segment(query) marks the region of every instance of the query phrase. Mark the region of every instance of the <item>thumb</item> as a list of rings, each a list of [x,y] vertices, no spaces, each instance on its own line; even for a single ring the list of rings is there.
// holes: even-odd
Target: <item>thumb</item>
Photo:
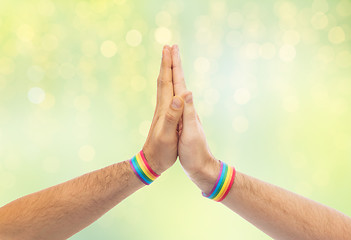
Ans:
[[[172,134],[176,133],[177,127],[180,119],[183,113],[184,103],[183,99],[179,96],[174,96],[170,105],[166,113],[165,117],[165,121],[163,126],[164,130],[163,128],[165,134]]]
[[[193,99],[192,92],[190,91],[188,91],[184,93],[183,92],[182,96],[185,101],[184,104],[183,123],[183,127],[190,124],[191,123],[196,123],[197,119],[197,114],[193,103]]]

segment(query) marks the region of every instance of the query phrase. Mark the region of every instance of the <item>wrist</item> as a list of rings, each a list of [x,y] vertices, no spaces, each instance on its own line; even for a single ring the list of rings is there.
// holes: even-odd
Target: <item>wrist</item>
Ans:
[[[188,174],[192,181],[200,188],[202,192],[207,193],[209,193],[212,189],[216,182],[219,174],[220,174],[221,165],[220,161],[216,159],[211,155],[208,158],[205,162],[207,163],[202,166],[202,167],[193,172]]]
[[[152,170],[159,175],[160,175],[165,171],[167,170],[167,167],[161,166],[163,165],[159,163],[161,162],[155,160],[156,158],[157,157],[153,155],[151,151],[148,151],[148,149],[144,147],[143,148],[142,150],[143,152],[147,162]]]

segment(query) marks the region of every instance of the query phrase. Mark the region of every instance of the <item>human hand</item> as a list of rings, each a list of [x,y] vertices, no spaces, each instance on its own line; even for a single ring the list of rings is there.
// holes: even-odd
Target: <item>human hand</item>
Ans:
[[[208,146],[203,128],[198,115],[196,112],[193,102],[192,92],[188,91],[185,84],[184,76],[178,46],[174,45],[172,48],[172,69],[174,90],[175,94],[181,96],[184,100],[184,108],[182,120],[180,122],[179,130],[178,153],[181,164],[188,175],[199,187],[204,192],[210,192],[215,183],[220,171],[220,162],[214,158]]]
[[[177,158],[177,153],[178,133],[177,126],[183,112],[184,102],[182,98],[178,96],[173,96],[174,91],[172,81],[172,65],[171,48],[168,46],[164,46],[162,54],[162,59],[159,76],[157,80],[157,102],[154,115],[147,139],[143,147],[144,154],[151,168],[158,174],[160,174],[173,165]]]

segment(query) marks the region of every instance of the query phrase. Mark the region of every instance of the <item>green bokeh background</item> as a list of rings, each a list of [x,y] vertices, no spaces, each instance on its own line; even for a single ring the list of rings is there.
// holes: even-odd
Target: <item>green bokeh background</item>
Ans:
[[[140,150],[145,140],[155,107],[156,79],[158,75],[162,45],[179,43],[188,88],[193,91],[197,109],[203,123],[212,152],[218,158],[235,166],[238,170],[324,203],[350,215],[351,151],[351,0],[282,1],[202,0],[145,1],[111,0],[88,1],[14,0],[0,0],[0,206],[22,196],[59,183],[93,170],[127,159]],[[132,195],[96,222],[71,239],[212,239],[220,237],[224,239],[271,239],[223,206],[203,198],[199,190],[187,177],[178,162],[154,183]]]

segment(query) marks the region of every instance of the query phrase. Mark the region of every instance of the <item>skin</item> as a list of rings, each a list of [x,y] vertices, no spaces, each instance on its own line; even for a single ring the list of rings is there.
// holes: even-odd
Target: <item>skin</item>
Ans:
[[[344,240],[351,239],[351,218],[336,210],[273,185],[264,182],[236,171],[235,181],[229,193],[222,203],[270,236],[275,239],[293,240],[297,239],[304,240],[328,240],[333,239]],[[194,183],[205,193],[209,193],[213,187],[220,172],[220,163],[211,153],[199,118],[194,107],[192,95],[186,88],[184,78],[178,47],[173,45],[172,49],[173,69],[173,78],[175,94],[180,95],[185,99],[181,134],[179,138],[178,147],[179,158],[182,165],[187,174]]]
[[[146,186],[136,177],[127,160],[84,175],[66,182],[20,198],[0,208],[0,239],[66,239],[86,227],[120,202],[139,189]],[[157,82],[157,103],[151,127],[146,141],[142,149],[150,166],[156,173],[160,174],[174,164],[178,155],[184,169],[192,181],[205,193],[209,193],[215,183],[220,171],[220,162],[214,157],[209,149],[201,123],[194,106],[192,93],[186,89],[178,46],[164,46],[160,72]],[[345,215],[333,209],[283,189],[237,172],[234,183],[229,193],[222,203],[272,237],[276,239],[351,239],[351,219]]]
[[[137,190],[145,186],[134,173],[128,161],[124,161],[84,175],[63,183],[20,198],[0,208],[0,240],[55,239],[66,239],[91,224],[112,208]],[[144,154],[150,166],[156,173],[160,174],[176,162],[178,135],[177,126],[183,112],[183,99],[178,96],[173,96],[171,50],[170,46],[164,46],[160,72],[157,82],[157,103],[151,127],[147,139],[143,148]]]

